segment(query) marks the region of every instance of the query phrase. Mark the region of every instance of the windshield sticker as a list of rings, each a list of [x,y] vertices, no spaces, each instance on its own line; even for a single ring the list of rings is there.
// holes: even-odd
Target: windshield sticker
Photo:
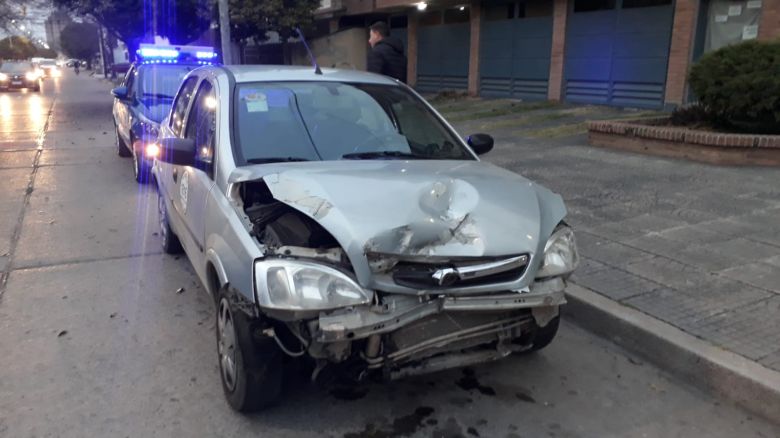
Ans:
[[[246,103],[247,111],[251,113],[258,112],[268,112],[268,101],[266,95],[262,93],[258,92],[252,92],[254,93],[249,93],[242,97]]]

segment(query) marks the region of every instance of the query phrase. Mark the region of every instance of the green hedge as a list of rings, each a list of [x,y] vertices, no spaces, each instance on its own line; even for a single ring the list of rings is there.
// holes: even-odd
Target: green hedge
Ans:
[[[689,82],[693,91],[701,106],[709,115],[713,124],[726,126],[732,129],[761,133],[780,133],[780,41],[766,42],[751,41],[725,47],[705,55],[691,68]]]

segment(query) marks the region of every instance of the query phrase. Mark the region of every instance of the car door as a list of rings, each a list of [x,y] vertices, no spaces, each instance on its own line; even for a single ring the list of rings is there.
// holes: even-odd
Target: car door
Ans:
[[[194,166],[180,166],[175,170],[178,174],[177,182],[179,197],[179,203],[175,205],[189,236],[185,240],[193,239],[188,253],[193,260],[203,252],[205,235],[205,222],[204,211],[207,197],[214,184],[213,173],[213,162],[216,134],[216,103],[215,88],[209,79],[204,79],[200,84],[191,104],[183,134],[185,138],[192,139],[195,143]],[[197,250],[197,255],[193,249]]]
[[[128,100],[115,99],[114,104],[114,115],[118,130],[120,136],[126,145],[130,146],[130,129],[132,122],[132,110],[131,106],[135,104],[135,96],[137,68],[133,67],[128,72],[124,79],[123,84],[127,89]]]
[[[173,137],[182,137],[185,119],[198,81],[198,76],[193,76],[186,79],[181,86],[174,101],[165,131],[170,133]],[[157,176],[159,189],[164,193],[166,198],[174,207],[169,210],[174,229],[178,232],[178,225],[181,221],[175,205],[180,195],[177,187],[179,167],[163,162],[159,162],[159,171]]]

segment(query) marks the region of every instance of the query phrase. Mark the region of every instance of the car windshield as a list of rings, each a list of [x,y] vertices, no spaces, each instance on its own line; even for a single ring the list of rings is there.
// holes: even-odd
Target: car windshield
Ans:
[[[181,83],[184,76],[196,66],[178,65],[150,65],[143,68],[139,90],[141,98],[168,98],[173,99]]]
[[[52,60],[42,60],[44,61],[40,61],[39,65],[42,66],[56,66],[56,61]]]
[[[422,101],[404,88],[392,85],[356,84],[329,82],[292,82],[288,83],[250,83],[238,84],[235,97],[236,127],[238,146],[235,150],[236,160],[240,165],[273,161],[291,161],[355,159],[439,159],[470,160],[474,158],[452,131],[446,127]]]
[[[24,73],[29,72],[33,70],[33,66],[29,63],[15,62],[4,62],[0,68],[0,72],[9,73]]]

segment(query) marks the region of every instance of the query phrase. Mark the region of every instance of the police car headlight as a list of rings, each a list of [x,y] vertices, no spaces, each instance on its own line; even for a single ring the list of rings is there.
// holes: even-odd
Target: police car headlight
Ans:
[[[336,269],[317,263],[301,261],[283,260],[260,260],[255,263],[255,279],[258,295],[259,304],[264,307],[287,310],[325,310],[371,303],[373,293],[365,290],[347,275]]]
[[[542,278],[562,276],[573,272],[577,267],[579,263],[579,259],[574,232],[571,228],[565,225],[561,224],[555,230],[545,245],[544,256],[541,266],[536,275],[537,278]]]

